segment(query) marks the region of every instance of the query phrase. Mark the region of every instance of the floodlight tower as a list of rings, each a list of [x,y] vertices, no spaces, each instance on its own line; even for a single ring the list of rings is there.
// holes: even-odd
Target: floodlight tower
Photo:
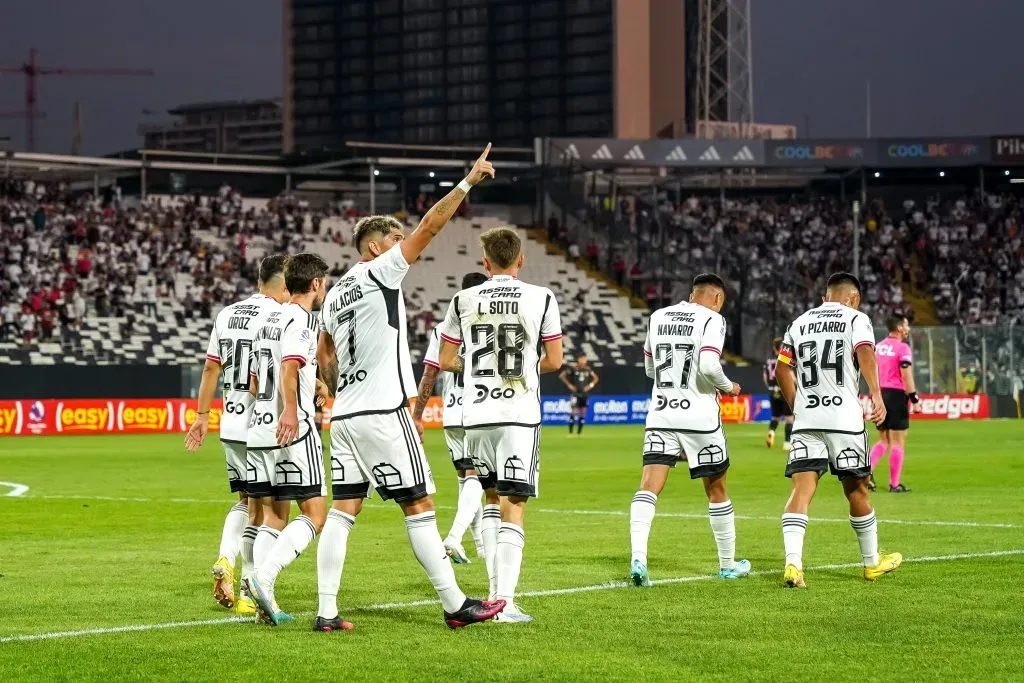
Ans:
[[[690,0],[687,7],[692,8],[696,5],[696,77],[694,122],[695,130],[699,136],[701,122],[730,122],[738,125],[742,138],[754,134],[751,126],[754,122],[752,35],[750,17],[750,0]]]

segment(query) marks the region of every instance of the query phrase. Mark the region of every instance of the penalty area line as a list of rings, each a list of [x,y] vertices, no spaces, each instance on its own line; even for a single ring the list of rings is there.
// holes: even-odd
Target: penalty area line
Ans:
[[[223,617],[211,619],[122,626],[6,636],[0,637],[0,644],[9,643],[72,638],[89,635],[102,635],[179,628],[185,628],[247,622],[252,624],[253,618],[233,617]],[[516,595],[522,598],[541,598],[632,587],[627,581],[611,581],[598,584],[523,592]],[[1024,555],[1024,549],[913,557],[904,559],[904,563],[929,563]],[[345,608],[347,612],[377,611],[439,605],[435,598],[415,601],[373,604],[365,606]],[[714,580],[719,578],[717,574],[703,574],[652,580],[653,585],[666,585]],[[808,567],[807,571],[861,568],[862,563],[839,563]],[[783,572],[778,569],[752,571],[751,575],[777,575]],[[308,617],[312,613],[297,613],[293,616]]]

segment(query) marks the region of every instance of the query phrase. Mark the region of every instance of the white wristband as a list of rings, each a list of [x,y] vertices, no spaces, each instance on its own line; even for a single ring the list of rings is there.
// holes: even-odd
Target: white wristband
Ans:
[[[464,179],[456,186],[467,195],[473,186]]]

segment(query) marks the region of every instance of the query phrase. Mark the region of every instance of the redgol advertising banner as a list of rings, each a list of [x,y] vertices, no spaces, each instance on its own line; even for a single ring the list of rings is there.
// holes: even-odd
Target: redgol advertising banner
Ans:
[[[923,419],[935,420],[986,419],[990,417],[989,400],[988,396],[983,394],[919,394],[920,402],[915,406],[911,406],[911,420]],[[871,407],[871,400],[869,396],[861,395],[861,401],[866,419],[870,413]]]

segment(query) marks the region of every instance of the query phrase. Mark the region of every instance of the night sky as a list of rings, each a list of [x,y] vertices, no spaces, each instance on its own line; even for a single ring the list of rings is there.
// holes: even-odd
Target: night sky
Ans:
[[[755,111],[758,122],[794,124],[817,137],[863,136],[865,129],[864,81],[872,80],[872,135],[961,135],[1024,132],[1024,89],[1020,85],[1024,64],[1018,48],[1024,18],[1022,0],[857,0],[753,0]],[[186,102],[279,96],[282,88],[280,0],[87,0],[17,0],[5,4],[0,31],[0,65],[22,63],[31,47],[37,47],[41,65],[69,67],[137,67],[154,69],[156,77],[41,77],[39,108],[49,116],[36,127],[39,151],[70,152],[73,103],[80,101],[84,109],[85,153],[103,153],[139,145],[138,124],[148,120],[142,110],[159,111]],[[0,111],[22,110],[24,78],[0,73]],[[0,118],[0,135],[12,136],[16,150],[23,148],[24,121]]]

